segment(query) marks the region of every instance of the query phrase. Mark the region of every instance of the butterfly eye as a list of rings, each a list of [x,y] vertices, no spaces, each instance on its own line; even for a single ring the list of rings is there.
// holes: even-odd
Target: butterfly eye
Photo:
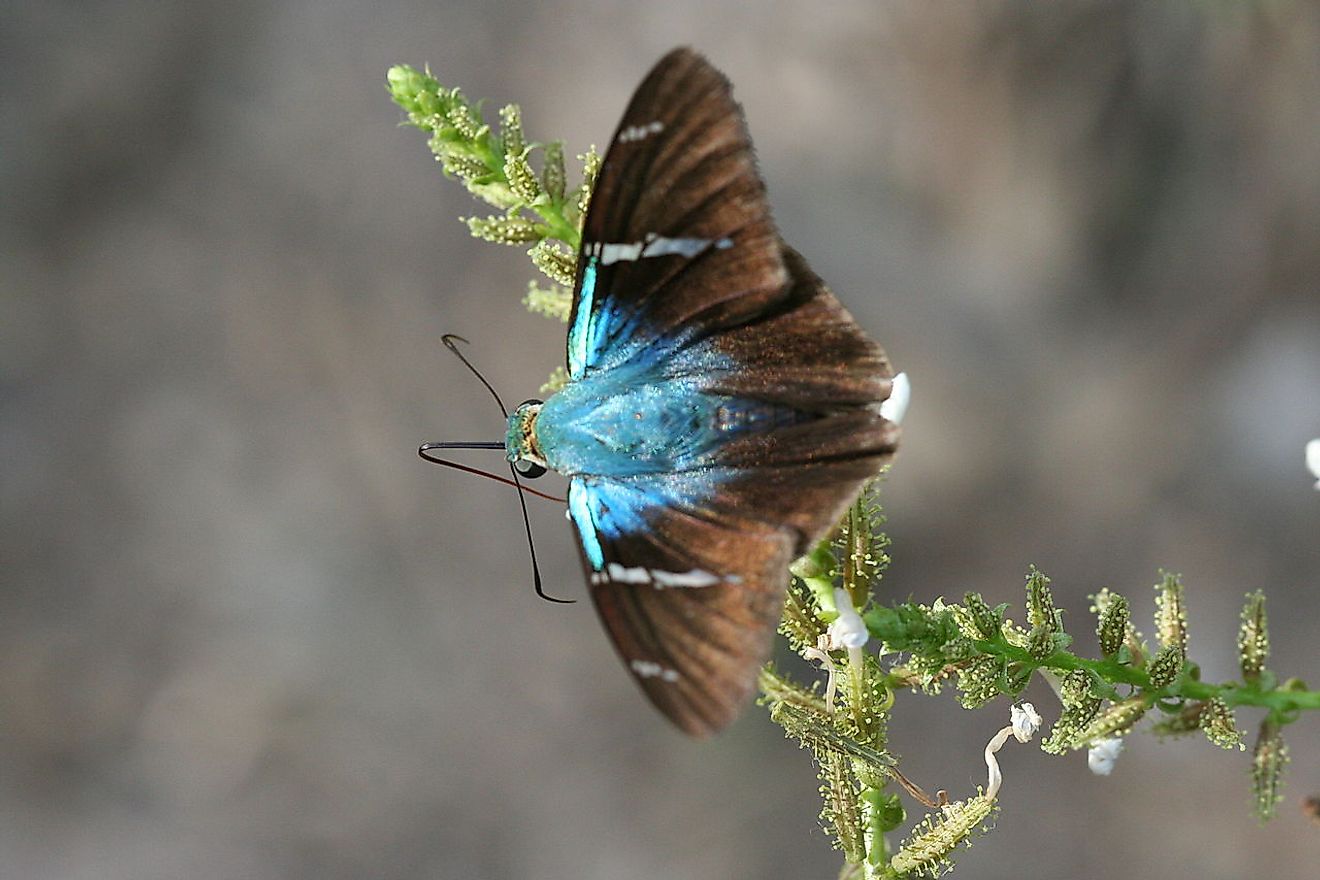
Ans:
[[[535,479],[546,473],[546,467],[534,461],[521,458],[512,463],[519,476],[529,479]],[[515,412],[520,413],[532,407],[538,408],[544,401],[532,398],[524,401],[518,405]]]
[[[524,459],[520,459],[513,463],[513,466],[520,476],[529,479],[534,479],[543,475],[548,471],[545,467],[531,461]]]

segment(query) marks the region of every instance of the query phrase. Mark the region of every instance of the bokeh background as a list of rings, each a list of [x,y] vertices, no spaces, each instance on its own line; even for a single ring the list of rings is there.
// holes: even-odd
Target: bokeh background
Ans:
[[[0,12],[0,365],[4,409],[0,429],[0,877],[22,880],[194,878],[830,878],[839,864],[819,828],[810,762],[756,709],[715,742],[690,743],[655,716],[617,663],[588,603],[552,607],[534,599],[515,496],[500,486],[420,463],[418,441],[501,437],[495,406],[437,341],[458,331],[506,399],[530,397],[562,355],[563,329],[519,307],[532,268],[520,252],[472,241],[455,217],[482,209],[442,174],[382,89],[389,64],[430,64],[444,82],[499,103],[521,101],[530,136],[605,145],[634,85],[667,48],[692,43],[729,74],[745,107],[781,228],[915,382],[904,444],[885,491],[895,558],[887,589],[925,601],[971,588],[1017,603],[1028,563],[1045,568],[1082,646],[1093,646],[1086,595],[1106,585],[1127,591],[1148,621],[1159,567],[1182,571],[1189,589],[1193,654],[1210,680],[1234,677],[1236,617],[1245,591],[1268,590],[1278,670],[1320,681],[1320,501],[1301,457],[1320,421],[1320,6],[1303,2],[836,3],[366,2],[6,2]],[[1320,833],[1297,806],[1320,787],[1320,717],[1289,728],[1295,761],[1280,818],[1263,830],[1250,818],[1247,756],[1135,736],[1111,779],[1092,778],[1083,759],[1008,748],[1000,827],[962,858],[965,877],[1314,876]],[[985,777],[980,751],[1008,708],[967,714],[945,699],[900,695],[891,740],[913,779],[961,795]],[[584,600],[574,543],[555,505],[534,501],[533,524],[549,589]],[[1047,690],[1030,694],[1052,718]]]

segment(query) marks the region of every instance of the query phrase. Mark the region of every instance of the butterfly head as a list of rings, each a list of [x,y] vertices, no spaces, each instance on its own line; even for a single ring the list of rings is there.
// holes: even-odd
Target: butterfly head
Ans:
[[[536,436],[536,423],[543,401],[532,399],[521,403],[510,416],[505,443],[507,457],[521,476],[532,478],[542,475],[546,470],[546,463]]]

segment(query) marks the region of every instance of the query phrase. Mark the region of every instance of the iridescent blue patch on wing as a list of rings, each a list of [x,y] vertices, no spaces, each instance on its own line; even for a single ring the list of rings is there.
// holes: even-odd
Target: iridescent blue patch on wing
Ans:
[[[567,337],[569,376],[577,380],[594,359],[597,340],[599,333],[598,321],[593,320],[594,300],[596,282],[597,258],[589,257],[584,265],[576,315]]]
[[[654,344],[654,340],[635,338],[643,321],[641,314],[618,309],[606,290],[604,298],[597,298],[597,274],[600,266],[678,255],[690,261],[711,249],[724,250],[734,246],[732,238],[663,237],[649,232],[642,240],[631,242],[585,242],[582,251],[585,258],[573,321],[568,334],[568,362],[570,379],[581,379],[588,370],[600,366],[605,359],[614,364],[626,362],[641,348]]]
[[[568,513],[578,532],[584,552],[592,569],[599,572],[604,566],[603,550],[597,535],[598,530],[592,516],[590,492],[580,480],[572,480],[570,484],[568,494]]]
[[[628,533],[635,533],[646,529],[646,522],[642,512],[648,508],[665,504],[663,498],[612,481],[580,478],[570,481],[568,496],[568,513],[578,531],[586,557],[593,570],[601,571],[606,563],[601,539],[612,540]]]

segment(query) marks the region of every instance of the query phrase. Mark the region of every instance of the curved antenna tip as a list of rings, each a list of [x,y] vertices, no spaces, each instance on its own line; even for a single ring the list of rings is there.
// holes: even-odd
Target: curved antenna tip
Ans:
[[[577,600],[571,599],[562,599],[551,596],[547,594],[537,585],[536,590],[536,594],[542,599],[549,602],[557,604],[576,604]]]
[[[498,393],[490,383],[463,354],[455,343],[456,341],[468,344],[468,340],[455,334],[449,333],[442,335],[441,340],[443,345],[462,362],[467,369],[473,374],[494,398],[503,416],[507,419],[509,414]]]

